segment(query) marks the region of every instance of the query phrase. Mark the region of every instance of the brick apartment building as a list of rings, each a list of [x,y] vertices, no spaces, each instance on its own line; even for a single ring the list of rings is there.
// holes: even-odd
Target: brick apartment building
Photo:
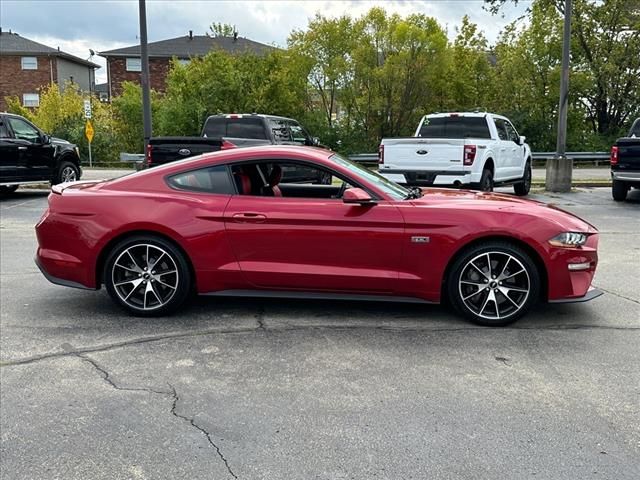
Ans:
[[[200,36],[194,35],[191,30],[188,35],[156,42],[148,43],[150,82],[151,89],[164,92],[166,79],[173,58],[185,63],[189,62],[191,58],[203,56],[215,49],[223,50],[231,54],[253,53],[259,55],[263,55],[274,49],[274,47],[237,36],[229,37],[218,37]],[[140,83],[141,69],[140,46],[136,45],[98,53],[107,60],[108,98],[119,95],[122,91],[122,84],[125,80]]]
[[[40,100],[40,90],[52,83],[58,84],[60,88],[64,89],[66,83],[70,81],[76,84],[84,91],[92,91],[95,84],[95,69],[100,67],[92,62],[76,57],[60,50],[33,41],[12,32],[5,32],[0,30],[0,111],[5,111],[7,106],[5,98],[11,96],[17,96],[24,107],[38,107]]]

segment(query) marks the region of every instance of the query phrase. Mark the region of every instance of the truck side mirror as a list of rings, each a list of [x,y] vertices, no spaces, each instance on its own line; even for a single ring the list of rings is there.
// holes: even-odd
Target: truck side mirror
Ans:
[[[519,145],[524,145],[525,143],[526,137],[524,136],[520,136],[519,139]]]
[[[40,138],[40,140],[43,145],[47,145],[51,143],[51,138],[50,136],[46,134],[42,134]]]

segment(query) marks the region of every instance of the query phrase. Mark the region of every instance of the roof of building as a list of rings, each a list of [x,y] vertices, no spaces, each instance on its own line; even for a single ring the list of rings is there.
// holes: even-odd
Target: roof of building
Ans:
[[[277,48],[242,37],[211,37],[204,35],[186,35],[180,37],[148,43],[148,51],[149,57],[185,58],[204,56],[212,50],[219,49],[232,54],[241,53],[265,54]],[[140,45],[133,46],[101,52],[98,54],[104,57],[135,56],[140,56]]]
[[[49,55],[64,58],[70,61],[94,68],[100,68],[100,66],[92,62],[83,59],[62,51],[25,38],[16,33],[10,32],[0,31],[0,55]]]

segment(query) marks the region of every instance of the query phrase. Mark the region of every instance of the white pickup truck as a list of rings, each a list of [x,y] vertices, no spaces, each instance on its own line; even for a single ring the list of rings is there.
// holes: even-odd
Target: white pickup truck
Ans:
[[[379,148],[379,173],[389,179],[398,183],[413,186],[447,186],[464,187],[492,192],[494,186],[512,183],[516,195],[528,195],[531,184],[531,150],[507,118],[489,113],[433,113],[423,117],[413,137],[383,139]]]

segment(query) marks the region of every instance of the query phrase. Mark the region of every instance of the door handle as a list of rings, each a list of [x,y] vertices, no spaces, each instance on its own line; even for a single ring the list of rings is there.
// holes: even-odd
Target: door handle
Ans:
[[[19,145],[18,150],[27,150],[27,147],[25,146],[20,146]]]
[[[241,213],[236,213],[232,215],[233,221],[237,223],[264,223],[266,220],[266,215],[250,212],[243,212]]]

